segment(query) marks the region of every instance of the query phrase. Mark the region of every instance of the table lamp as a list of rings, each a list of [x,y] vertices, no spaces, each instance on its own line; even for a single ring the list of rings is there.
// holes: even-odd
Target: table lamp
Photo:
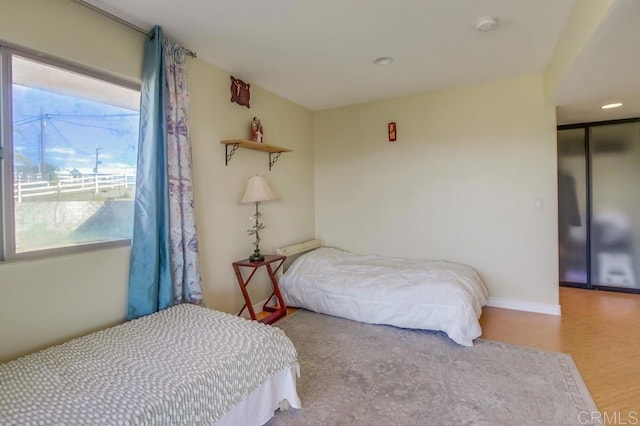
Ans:
[[[259,245],[260,241],[259,232],[265,227],[263,223],[260,222],[261,213],[259,211],[259,206],[261,202],[268,201],[277,200],[277,198],[271,189],[266,180],[263,176],[256,175],[249,178],[248,184],[244,195],[240,201],[241,204],[251,203],[255,203],[255,214],[250,218],[255,224],[247,230],[249,235],[255,235],[255,240],[253,244],[255,248],[253,254],[248,258],[252,262],[258,262],[264,260],[264,256],[261,255]]]

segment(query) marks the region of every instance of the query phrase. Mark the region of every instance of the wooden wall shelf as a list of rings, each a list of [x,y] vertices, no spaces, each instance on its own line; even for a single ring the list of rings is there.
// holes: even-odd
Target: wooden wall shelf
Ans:
[[[228,165],[228,162],[239,147],[249,149],[265,152],[269,153],[269,171],[277,161],[283,152],[292,152],[292,150],[290,149],[268,144],[261,143],[257,143],[247,139],[231,139],[229,140],[223,140],[219,143],[225,145],[225,153],[226,157],[225,161],[225,165]]]

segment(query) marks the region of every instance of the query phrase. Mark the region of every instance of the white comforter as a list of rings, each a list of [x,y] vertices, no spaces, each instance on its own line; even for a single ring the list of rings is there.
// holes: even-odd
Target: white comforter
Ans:
[[[475,270],[468,266],[449,262],[385,257],[370,255],[363,256],[332,248],[320,248],[298,258],[283,276],[279,284],[286,304],[326,314],[368,323],[393,325],[397,327],[444,331],[453,341],[466,346],[472,346],[473,339],[482,334],[478,320],[488,295],[487,288]]]

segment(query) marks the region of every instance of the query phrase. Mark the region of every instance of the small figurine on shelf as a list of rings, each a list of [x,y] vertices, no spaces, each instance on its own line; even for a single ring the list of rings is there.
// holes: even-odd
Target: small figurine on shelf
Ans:
[[[251,140],[257,143],[262,143],[263,141],[263,127],[261,121],[261,120],[256,117],[253,117],[253,119],[251,123]]]

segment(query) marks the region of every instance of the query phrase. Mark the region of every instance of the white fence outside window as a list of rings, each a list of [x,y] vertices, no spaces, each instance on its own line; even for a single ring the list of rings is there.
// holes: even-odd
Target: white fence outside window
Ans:
[[[14,185],[14,198],[18,203],[27,198],[85,191],[89,192],[98,193],[102,190],[116,189],[121,188],[126,189],[135,187],[135,175],[123,173],[124,174],[96,174],[81,176],[76,176],[69,174],[61,174],[57,175],[57,180],[49,180],[23,181],[16,177]]]

